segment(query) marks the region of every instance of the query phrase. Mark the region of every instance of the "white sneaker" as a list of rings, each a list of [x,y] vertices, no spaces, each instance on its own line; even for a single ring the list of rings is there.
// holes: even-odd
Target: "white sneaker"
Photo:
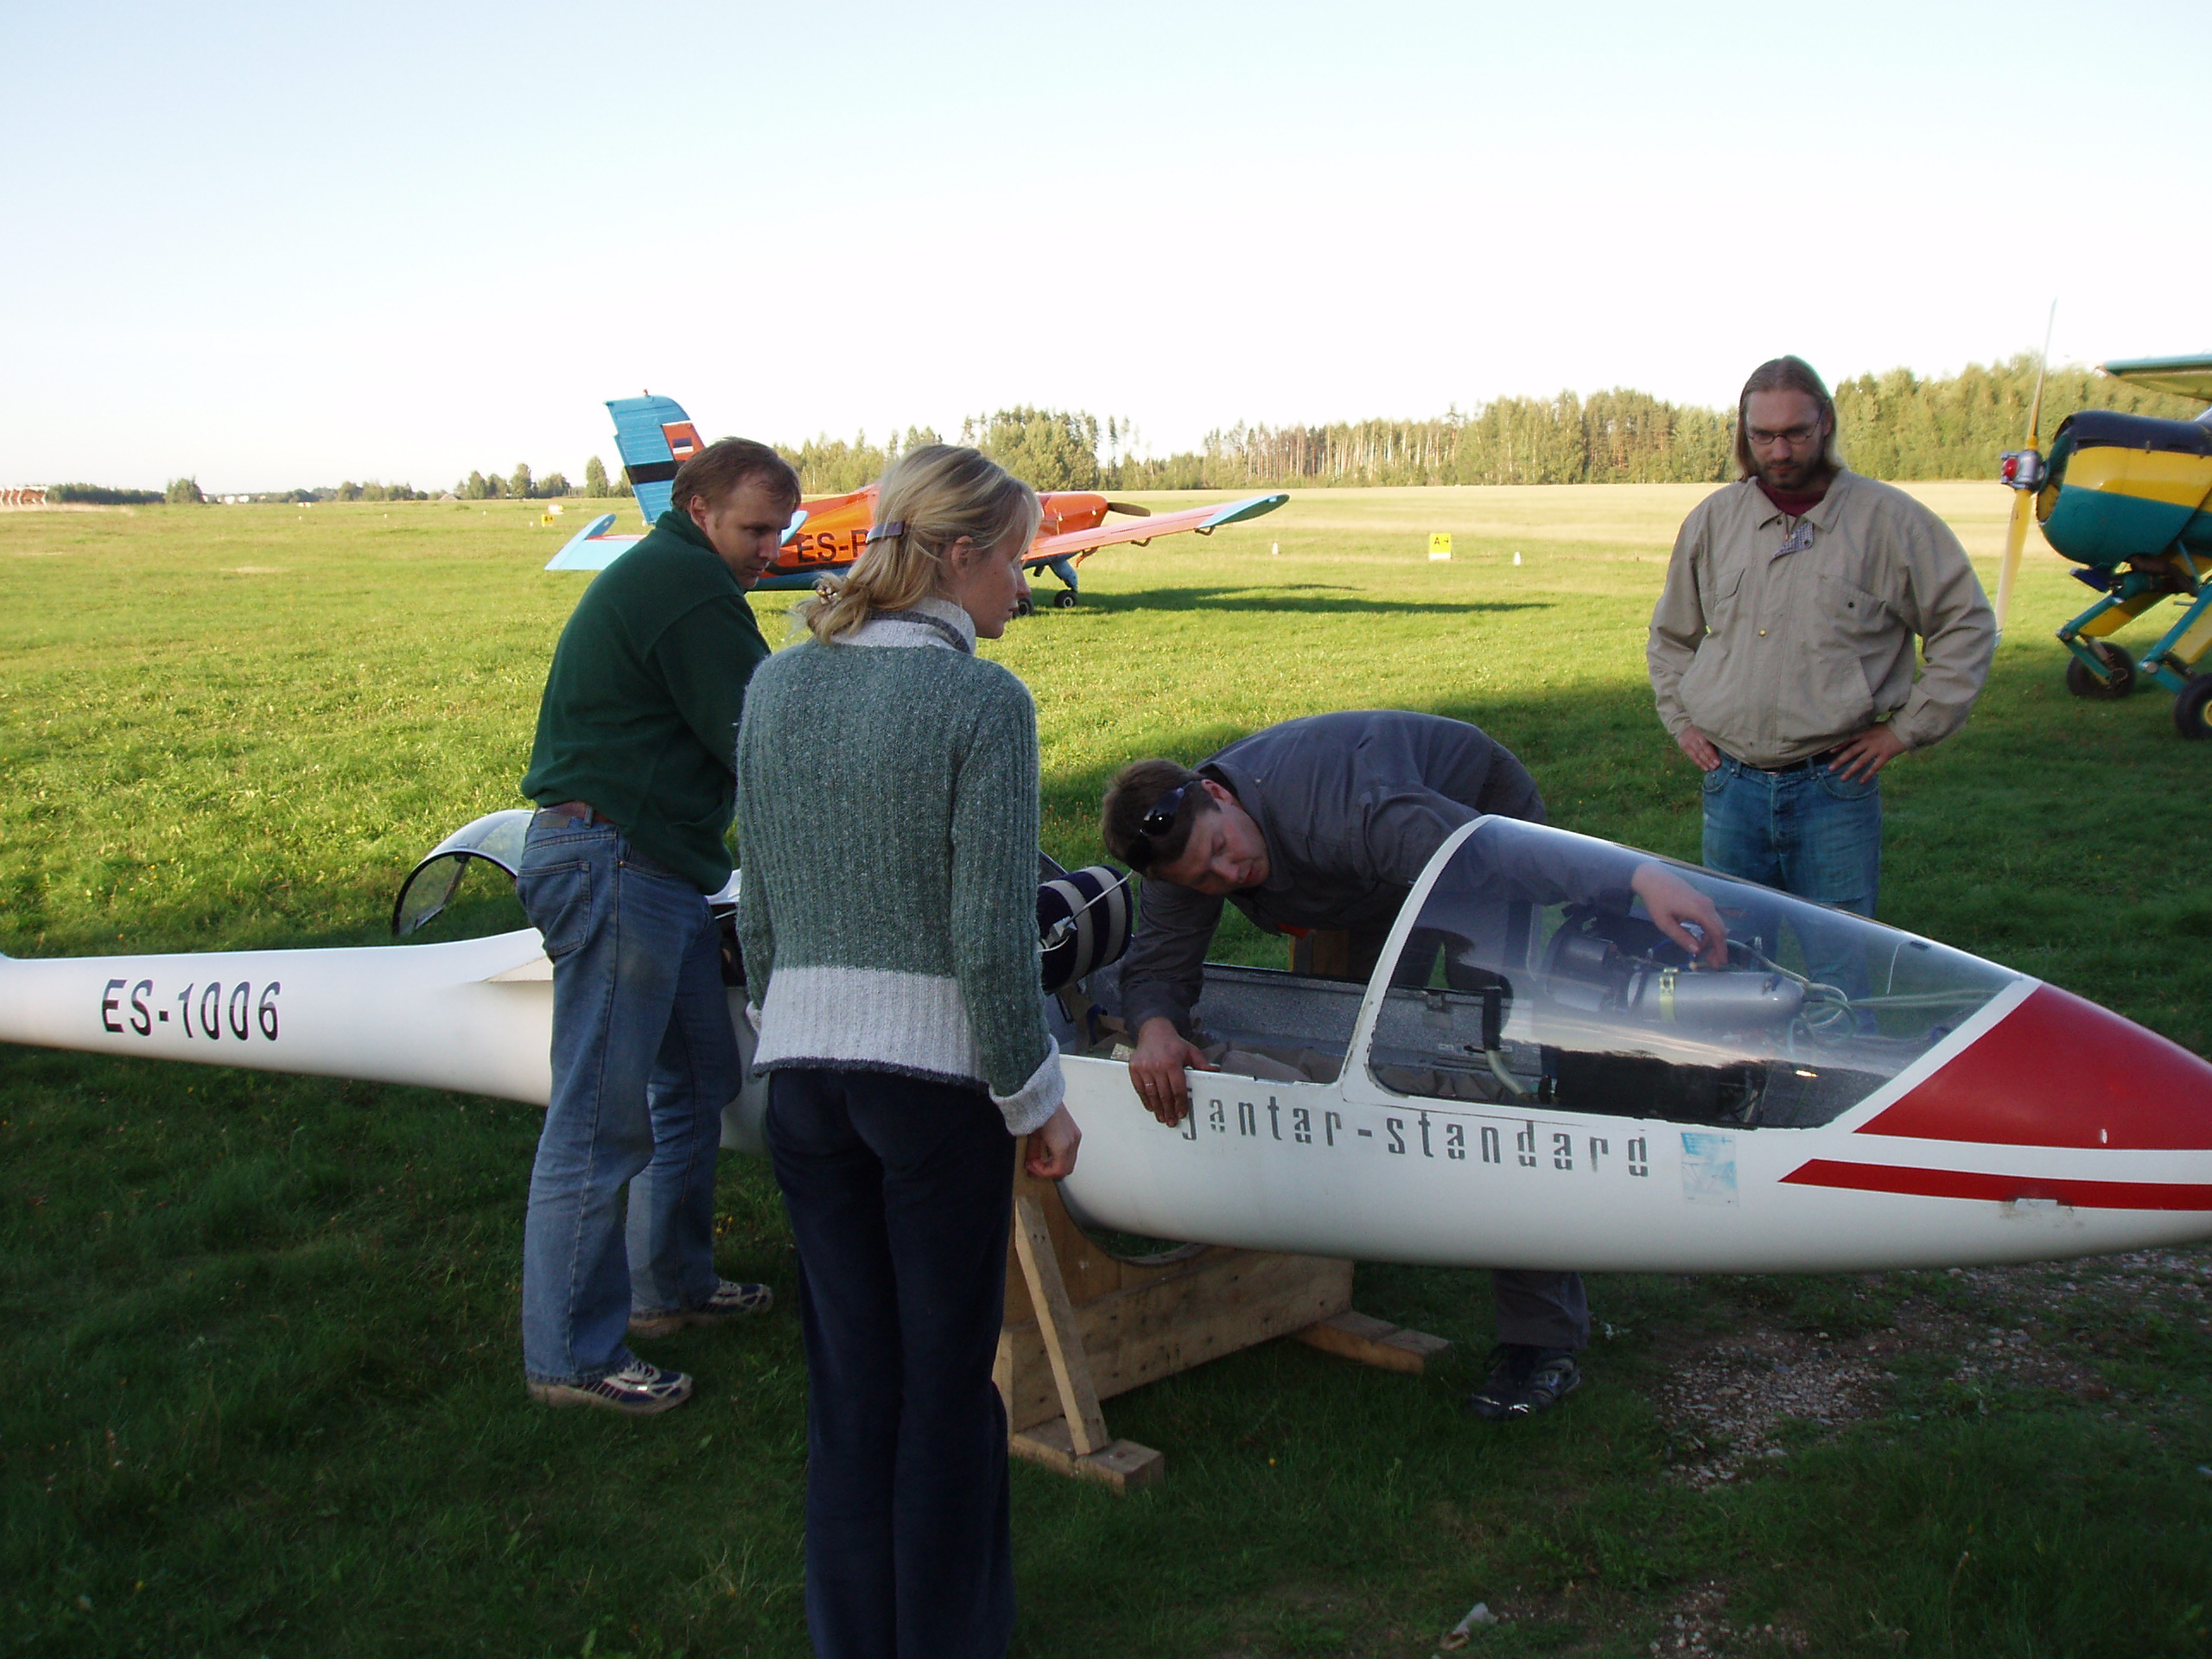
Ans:
[[[635,1359],[628,1366],[590,1382],[579,1384],[531,1382],[527,1387],[531,1398],[551,1407],[590,1405],[633,1416],[654,1414],[677,1407],[690,1397],[694,1385],[689,1375],[664,1370]]]
[[[633,1310],[628,1324],[628,1336],[642,1339],[655,1339],[672,1335],[687,1325],[717,1324],[737,1317],[763,1313],[772,1306],[772,1291],[766,1285],[718,1280],[717,1287],[703,1305],[695,1308],[662,1311]]]

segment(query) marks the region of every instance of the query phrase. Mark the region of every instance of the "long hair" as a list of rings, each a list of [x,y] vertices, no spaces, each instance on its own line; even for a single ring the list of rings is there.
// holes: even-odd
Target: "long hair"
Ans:
[[[1748,441],[1747,399],[1755,392],[1794,391],[1804,393],[1815,402],[1828,430],[1821,457],[1826,467],[1840,471],[1845,465],[1840,448],[1834,402],[1818,373],[1802,359],[1788,354],[1763,363],[1749,377],[1739,395],[1734,435],[1734,454],[1740,479],[1752,477],[1757,471]]]
[[[842,579],[825,581],[796,613],[817,640],[830,644],[861,626],[870,613],[903,610],[942,590],[947,552],[964,537],[979,550],[998,549],[1016,537],[1026,550],[1041,522],[1041,509],[1033,489],[973,448],[931,443],[908,451],[890,468],[878,486],[873,537]]]

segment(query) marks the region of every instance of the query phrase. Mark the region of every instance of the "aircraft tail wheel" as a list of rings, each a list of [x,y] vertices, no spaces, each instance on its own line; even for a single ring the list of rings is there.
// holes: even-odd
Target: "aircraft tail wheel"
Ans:
[[[2173,720],[2181,737],[2193,741],[2212,740],[2212,674],[2202,674],[2189,679],[2173,704]]]
[[[2080,659],[2070,656],[2065,672],[2067,687],[2074,696],[2093,700],[2117,700],[2129,696],[2134,688],[2135,667],[2126,652],[2105,640],[2094,640],[2088,646],[2105,667],[2108,679],[2101,682]]]
[[[1027,617],[1033,614],[1033,602],[1026,595],[1016,602],[1016,615],[1021,617]]]
[[[1055,607],[1063,609],[1074,608],[1078,603],[1077,594],[1074,590],[1064,589],[1054,594],[1052,602]]]

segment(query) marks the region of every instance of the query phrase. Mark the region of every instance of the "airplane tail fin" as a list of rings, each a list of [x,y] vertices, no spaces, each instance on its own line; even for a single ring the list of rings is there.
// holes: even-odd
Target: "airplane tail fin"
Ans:
[[[607,406],[614,420],[619,454],[648,529],[671,505],[671,482],[681,465],[705,446],[682,406],[672,399],[647,394],[639,397],[607,400]]]

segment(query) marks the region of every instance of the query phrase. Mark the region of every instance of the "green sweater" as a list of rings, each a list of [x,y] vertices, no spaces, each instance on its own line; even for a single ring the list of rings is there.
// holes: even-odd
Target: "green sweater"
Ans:
[[[837,645],[806,640],[775,656],[753,678],[738,746],[739,827],[745,857],[739,921],[751,1002],[758,1008],[757,1071],[803,1066],[876,1070],[987,1086],[1013,1134],[1035,1129],[1059,1106],[1064,1090],[1057,1047],[1045,1021],[1036,923],[1039,769],[1034,703],[1019,678],[973,653],[973,625],[959,607],[932,599],[909,611],[878,615]]]
[[[613,822],[639,851],[712,894],[728,883],[732,866],[723,837],[733,817],[734,745],[750,677],[771,652],[739,582],[691,519],[673,511],[662,514],[652,532],[593,580],[562,633],[550,671],[522,793],[544,806],[582,799]]]

